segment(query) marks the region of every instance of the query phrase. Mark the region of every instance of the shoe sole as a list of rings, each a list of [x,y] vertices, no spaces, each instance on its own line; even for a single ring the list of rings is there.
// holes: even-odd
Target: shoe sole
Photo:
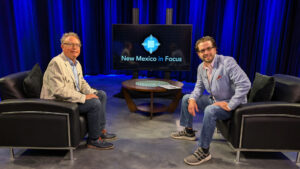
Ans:
[[[211,159],[211,153],[209,156],[204,159],[200,161],[195,163],[192,163],[188,162],[185,158],[184,161],[185,163],[192,166],[200,165],[200,164],[205,162]]]
[[[186,140],[191,141],[195,141],[196,139],[196,137],[192,137],[180,136],[179,137],[171,135],[172,138],[175,139]]]
[[[108,138],[102,140],[112,141],[117,140],[117,137],[113,137],[115,138]]]
[[[99,147],[91,145],[87,145],[87,148],[89,148],[101,150],[107,150],[115,148],[113,147],[115,146],[107,147]]]

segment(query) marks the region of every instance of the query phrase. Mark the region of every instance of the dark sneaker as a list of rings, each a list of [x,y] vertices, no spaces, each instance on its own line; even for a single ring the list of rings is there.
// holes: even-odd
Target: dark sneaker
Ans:
[[[193,141],[196,140],[195,131],[194,131],[190,134],[186,132],[186,129],[185,129],[182,131],[175,132],[171,134],[171,137],[175,139],[180,139]]]
[[[102,131],[100,135],[101,138],[105,140],[112,140],[116,139],[116,134],[110,133],[108,133],[105,129],[103,130]]]
[[[185,158],[184,157],[184,162],[190,165],[198,165],[202,163],[211,159],[211,156],[209,152],[208,153],[204,153],[201,147],[198,147],[196,151],[191,155]]]
[[[101,149],[99,150],[113,149],[113,147],[114,147],[112,143],[107,142],[103,140],[99,137],[99,139],[95,140],[88,140],[87,146],[88,148]]]

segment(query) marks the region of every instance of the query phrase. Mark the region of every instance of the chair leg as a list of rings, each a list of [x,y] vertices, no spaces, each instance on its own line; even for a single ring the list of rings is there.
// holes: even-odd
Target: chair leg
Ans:
[[[10,148],[10,158],[13,159],[14,159],[14,152],[13,148]]]
[[[236,163],[238,163],[240,162],[240,152],[239,149],[236,153],[236,161],[235,159]]]
[[[300,152],[297,152],[296,163],[300,163]]]
[[[74,161],[73,153],[73,149],[70,149],[70,160],[73,161]]]

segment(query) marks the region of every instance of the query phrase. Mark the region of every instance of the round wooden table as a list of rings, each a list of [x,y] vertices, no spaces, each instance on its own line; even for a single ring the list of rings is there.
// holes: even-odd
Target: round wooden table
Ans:
[[[123,89],[123,93],[128,107],[131,112],[136,112],[137,110],[145,112],[150,112],[150,119],[152,119],[154,113],[167,111],[168,112],[174,112],[178,104],[181,97],[183,84],[182,82],[164,79],[152,79],[146,78],[148,79],[133,79],[122,82]],[[171,103],[167,106],[162,104],[156,103],[154,103],[154,93],[162,92],[166,92],[170,90],[174,90],[176,91]],[[150,94],[150,103],[145,103],[140,105],[136,105],[133,101],[128,91],[130,90],[145,92],[149,92]],[[144,83],[146,84],[150,82],[160,83],[164,84],[165,83],[167,83],[178,88],[176,89],[167,89],[162,87],[156,86],[151,86],[140,85]]]

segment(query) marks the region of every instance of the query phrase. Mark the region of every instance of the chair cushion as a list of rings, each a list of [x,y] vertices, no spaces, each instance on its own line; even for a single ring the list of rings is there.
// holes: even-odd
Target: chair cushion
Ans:
[[[24,80],[23,84],[24,92],[28,98],[39,98],[40,96],[41,89],[42,87],[43,75],[40,67],[39,64],[35,64],[35,65],[29,73],[27,77]]]
[[[274,90],[275,86],[275,82],[274,78],[269,76],[263,75],[259,73],[256,73],[254,81],[250,92],[248,101],[251,102],[257,102],[266,101],[270,101],[273,95]]]

